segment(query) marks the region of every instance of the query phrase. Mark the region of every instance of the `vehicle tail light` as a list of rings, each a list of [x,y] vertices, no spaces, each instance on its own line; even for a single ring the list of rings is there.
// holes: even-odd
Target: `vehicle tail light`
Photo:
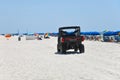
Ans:
[[[62,36],[61,41],[63,44],[65,41],[65,40]]]
[[[85,40],[84,36],[81,36],[83,42]]]

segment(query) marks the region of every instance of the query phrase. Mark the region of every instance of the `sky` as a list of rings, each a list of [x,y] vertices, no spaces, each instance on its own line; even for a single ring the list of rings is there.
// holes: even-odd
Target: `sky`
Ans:
[[[120,0],[0,0],[0,33],[13,33],[18,32],[18,29],[20,33],[29,32],[58,32],[58,28],[60,27],[67,26],[79,26],[81,27],[81,31],[102,31],[106,30],[115,31],[120,30]]]

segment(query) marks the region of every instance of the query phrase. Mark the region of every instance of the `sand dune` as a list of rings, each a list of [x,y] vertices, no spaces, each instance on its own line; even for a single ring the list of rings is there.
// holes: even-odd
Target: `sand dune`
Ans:
[[[66,55],[59,54],[55,54],[57,50],[56,49],[57,42],[57,38],[55,38],[51,37],[51,39],[35,40],[30,40],[26,41],[25,38],[22,38],[22,41],[17,41],[17,37],[14,37],[9,40],[4,39],[6,38],[0,37],[0,80],[120,80],[120,44],[113,43],[109,43],[93,41],[84,41],[85,49],[86,50],[85,53],[81,54],[73,53],[72,55],[71,53]]]

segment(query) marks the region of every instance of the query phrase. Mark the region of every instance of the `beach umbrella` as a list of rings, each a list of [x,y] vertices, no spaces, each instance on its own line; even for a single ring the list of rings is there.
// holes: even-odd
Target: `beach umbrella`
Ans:
[[[10,35],[14,35],[13,36],[15,35],[18,36],[20,34],[18,33],[13,33]]]
[[[98,32],[90,32],[91,35],[100,35],[100,33]]]
[[[40,35],[44,35],[46,33],[37,33]]]
[[[28,35],[28,33],[23,33],[23,35]]]
[[[112,31],[107,31],[109,32],[106,32],[102,35],[107,36],[111,36],[116,35],[116,33]]]
[[[8,40],[11,36],[11,34],[6,34],[5,36]]]
[[[54,32],[53,32],[49,35],[54,36],[58,36],[58,33]]]
[[[80,32],[81,35],[85,35],[85,32]]]
[[[81,35],[89,35],[89,32],[80,32]]]
[[[115,31],[115,35],[120,35],[120,31]]]
[[[82,32],[79,34],[86,35],[100,35],[100,33],[98,32]]]

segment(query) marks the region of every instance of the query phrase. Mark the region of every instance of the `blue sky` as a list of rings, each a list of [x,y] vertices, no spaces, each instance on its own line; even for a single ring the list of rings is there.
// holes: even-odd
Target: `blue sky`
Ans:
[[[58,0],[60,1],[56,0],[0,0],[0,33],[10,33],[17,32],[19,28],[20,33],[28,31],[29,32],[57,32],[58,28],[62,26],[69,26],[76,25],[81,26],[81,31],[93,31],[116,30],[120,30],[120,0]]]

